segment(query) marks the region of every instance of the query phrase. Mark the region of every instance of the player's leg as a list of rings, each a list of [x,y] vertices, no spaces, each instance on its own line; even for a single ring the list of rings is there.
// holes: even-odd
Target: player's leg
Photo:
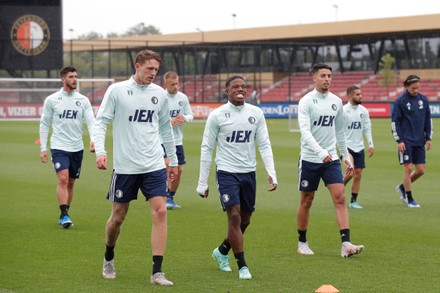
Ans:
[[[349,208],[361,209],[362,207],[363,206],[359,205],[357,201],[360,188],[361,179],[362,177],[362,173],[363,169],[361,168],[355,168],[354,171],[353,181],[351,191],[351,197],[350,201]]]
[[[348,185],[347,184],[353,177],[353,173],[347,173],[349,174],[345,174],[344,177],[344,185]],[[353,157],[350,151],[349,154],[349,155],[351,162],[355,162],[354,161]]]
[[[180,186],[181,178],[183,170],[183,165],[187,163],[186,162],[183,145],[176,145],[176,154],[178,161],[178,172],[175,177],[173,181],[168,183],[167,205],[167,209],[172,209],[181,208],[181,206],[175,203],[174,198],[179,186]]]
[[[250,222],[250,213],[243,213],[245,217],[243,224],[241,219],[242,213],[239,205],[232,205],[234,206],[229,206],[226,210],[228,218],[228,241],[230,242],[239,270],[239,279],[251,279],[252,277],[249,271],[244,255],[244,243],[243,232],[243,228],[245,231]]]
[[[129,206],[129,202],[121,203],[117,202],[113,202],[111,214],[106,224],[105,231],[105,239],[106,249],[104,257],[103,269],[102,274],[104,278],[108,279],[112,279],[116,278],[116,273],[114,263],[114,249],[118,238],[120,233],[121,227],[123,223],[128,212]]]
[[[167,209],[172,209],[181,208],[181,206],[175,203],[174,198],[175,195],[180,184],[182,172],[183,172],[183,167],[182,165],[178,165],[178,172],[174,177],[174,181],[170,182],[168,182],[167,201]]]
[[[421,177],[425,173],[426,161],[426,153],[424,147],[413,147],[412,150],[412,162],[414,167],[415,165],[415,169],[413,172],[411,167],[410,179],[411,189],[412,187],[412,183],[414,182]],[[412,190],[407,191],[405,186],[406,195],[408,200],[408,207],[413,208],[419,208],[420,206],[414,199],[412,192]]]
[[[106,224],[105,231],[105,242],[106,248],[104,257],[102,274],[104,278],[109,279],[117,278],[114,264],[114,251],[121,229],[123,223],[128,212],[130,201],[137,199],[137,195],[139,187],[139,181],[138,179],[140,175],[123,175],[113,172],[109,189],[107,196],[108,200],[112,201],[112,209],[111,214]]]
[[[63,226],[64,228],[68,228],[73,224],[69,216],[68,212],[70,205],[68,188],[69,178],[69,168],[71,164],[71,161],[68,153],[64,151],[60,150],[51,149],[51,153],[52,161],[54,168],[56,172],[57,180],[56,195],[60,210],[60,218],[59,216],[58,224]]]
[[[341,166],[339,161],[335,161],[328,164],[324,170],[322,177],[325,184],[326,184],[331,196],[334,206],[335,206],[336,220],[340,233],[342,245],[341,250],[341,257],[348,257],[359,253],[363,251],[364,247],[363,245],[354,245],[350,242],[350,238],[349,217],[348,210],[346,204],[346,197],[344,193],[344,188],[342,172]]]
[[[323,164],[319,164],[307,162],[300,159],[298,164],[299,180],[300,202],[298,207],[297,216],[298,247],[297,252],[300,254],[308,255],[312,255],[315,253],[308,247],[307,234],[306,236],[309,221],[310,211],[314,198],[315,192],[319,186],[319,182],[321,178],[321,172],[320,170]]]
[[[152,258],[153,265],[152,270],[152,274],[150,278],[150,283],[165,286],[170,286],[174,284],[165,278],[165,275],[162,271],[162,265],[167,239],[167,210],[166,203],[167,197],[164,193],[167,185],[167,169],[163,169],[157,171],[145,174],[143,178],[141,188],[142,192],[148,201],[150,206],[152,222],[151,236]]]

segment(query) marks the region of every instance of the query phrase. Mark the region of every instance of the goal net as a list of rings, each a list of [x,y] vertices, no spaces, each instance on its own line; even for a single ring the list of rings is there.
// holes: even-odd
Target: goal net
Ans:
[[[45,98],[50,95],[61,89],[62,85],[60,78],[0,78],[0,120],[8,119],[31,120],[39,120]],[[114,83],[114,79],[95,79],[78,79],[77,86],[77,91],[82,94],[88,97],[92,105],[95,109],[100,104],[108,86]]]
[[[296,104],[294,104],[289,106],[288,124],[288,128],[290,132],[298,132],[300,131],[298,121],[298,105]]]

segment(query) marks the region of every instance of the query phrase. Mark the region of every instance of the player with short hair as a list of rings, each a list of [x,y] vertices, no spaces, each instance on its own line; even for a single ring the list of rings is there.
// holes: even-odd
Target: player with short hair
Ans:
[[[153,266],[150,282],[157,285],[172,286],[172,282],[166,279],[162,270],[162,265],[167,237],[167,213],[166,204],[167,172],[163,157],[163,150],[159,141],[160,134],[167,154],[170,159],[169,176],[170,180],[177,172],[177,161],[173,134],[169,114],[168,100],[164,89],[152,82],[158,71],[162,61],[158,54],[150,50],[141,50],[135,58],[135,74],[128,80],[113,84],[108,88],[98,112],[94,129],[97,161],[97,168],[107,170],[107,154],[105,150],[105,138],[108,124],[113,120],[113,173],[107,198],[112,202],[112,211],[106,225],[106,249],[104,257],[102,276],[111,280],[117,276],[114,265],[114,250],[121,228],[129,209],[130,202],[137,199],[139,188],[150,205],[152,221],[151,242]]]
[[[368,110],[362,104],[362,92],[360,88],[356,86],[351,86],[347,88],[347,96],[349,97],[349,101],[343,106],[344,112],[345,133],[347,141],[347,145],[350,158],[354,164],[354,174],[352,173],[345,174],[344,179],[344,186],[353,178],[349,208],[361,209],[363,207],[358,204],[357,200],[361,182],[362,172],[365,167],[364,135],[368,144],[368,154],[370,158],[374,153],[374,148],[371,123]]]
[[[86,122],[90,137],[90,143],[89,150],[94,153],[94,145],[92,137],[92,131],[94,120],[93,110],[90,102],[88,98],[76,91],[77,87],[78,76],[76,68],[69,66],[62,68],[60,74],[63,86],[60,90],[46,98],[44,102],[39,128],[40,142],[41,147],[40,158],[41,162],[48,163],[47,143],[50,129],[52,124],[52,134],[50,140],[52,162],[57,176],[57,186],[56,191],[58,203],[61,213],[57,223],[67,229],[73,225],[68,212],[72,202],[74,194],[74,188],[75,180],[79,179],[80,175],[84,149],[83,136],[83,123]]]
[[[232,76],[226,82],[225,92],[228,98],[228,102],[210,113],[206,123],[201,147],[200,170],[197,191],[200,196],[207,198],[209,194],[208,180],[213,150],[217,145],[215,161],[217,168],[216,174],[220,201],[223,209],[227,213],[228,223],[228,229],[227,236],[219,247],[214,249],[213,256],[219,263],[220,271],[231,271],[228,260],[228,252],[232,248],[239,270],[239,279],[252,279],[244,255],[243,235],[251,220],[251,216],[255,209],[256,195],[256,145],[257,145],[268,175],[270,187],[267,191],[274,191],[278,186],[271,144],[263,111],[258,107],[244,102],[247,91],[247,87],[244,78],[240,76]]]
[[[419,92],[420,84],[420,78],[416,75],[409,75],[403,83],[405,88],[405,92],[395,100],[392,115],[392,133],[394,138],[398,144],[398,154],[399,164],[404,166],[402,183],[396,186],[396,191],[400,194],[400,198],[409,208],[419,208],[420,206],[414,199],[412,192],[412,183],[418,179],[425,173],[426,163],[426,157],[425,144],[428,151],[432,148],[432,123],[429,103],[427,97]],[[415,170],[412,169],[415,164]]]
[[[310,211],[316,191],[322,178],[330,193],[336,212],[336,221],[339,228],[342,243],[341,252],[341,257],[348,257],[360,253],[365,249],[363,245],[353,245],[350,241],[349,216],[345,201],[343,173],[336,149],[336,144],[346,165],[346,173],[354,172],[348,153],[344,131],[344,116],[342,100],[329,91],[332,78],[332,68],[326,64],[313,64],[312,73],[315,88],[300,99],[298,106],[298,120],[301,133],[301,148],[298,166],[299,176],[299,188],[301,197],[297,217],[298,241],[298,254],[314,255],[313,251],[309,248],[306,236],[309,219]]]
[[[188,123],[193,121],[194,115],[191,109],[188,96],[179,90],[179,77],[175,71],[169,71],[164,74],[163,78],[169,104],[169,109],[176,147],[176,152],[178,160],[178,172],[173,181],[168,182],[167,199],[167,209],[182,208],[174,202],[174,197],[180,184],[182,172],[183,172],[183,165],[186,164],[183,142],[183,131],[184,123]],[[169,160],[165,154],[165,162],[168,168]]]

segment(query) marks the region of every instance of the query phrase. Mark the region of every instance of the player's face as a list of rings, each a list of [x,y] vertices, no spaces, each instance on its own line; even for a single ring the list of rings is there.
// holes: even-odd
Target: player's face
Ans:
[[[320,93],[324,93],[328,92],[331,83],[332,77],[332,72],[328,69],[320,69],[315,73],[313,77],[313,82],[314,80],[316,90],[320,92]]]
[[[358,90],[354,90],[354,91],[350,97],[353,105],[358,105],[362,103],[362,93],[360,89],[356,89]]]
[[[151,60],[148,60],[142,64],[137,63],[135,64],[136,72],[134,77],[135,81],[139,84],[151,84],[158,72],[160,65],[158,61],[154,59],[149,59]]]
[[[178,78],[174,79],[170,79],[166,80],[165,85],[167,91],[171,94],[176,94],[179,88],[179,82]]]
[[[247,88],[245,82],[241,79],[237,78],[237,79],[231,81],[231,82],[228,87],[225,91],[228,97],[228,100],[233,104],[237,106],[245,104],[244,103],[247,91]]]
[[[406,88],[410,94],[412,96],[416,96],[419,92],[420,83],[419,82],[415,82],[417,83],[414,83],[406,87]]]
[[[69,93],[77,88],[77,83],[78,77],[77,72],[68,72],[65,76],[61,78],[61,79],[63,83],[63,87],[65,91],[69,92]]]

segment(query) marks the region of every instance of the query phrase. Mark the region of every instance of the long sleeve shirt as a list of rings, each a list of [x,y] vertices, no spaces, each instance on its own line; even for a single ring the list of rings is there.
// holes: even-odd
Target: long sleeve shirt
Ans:
[[[179,90],[176,94],[172,95],[167,92],[167,97],[169,105],[169,109],[171,120],[181,114],[185,117],[185,123],[192,122],[194,118],[194,115],[191,109],[189,101],[187,96]],[[173,126],[173,132],[176,145],[183,145],[183,132],[184,124],[177,126]]]
[[[256,170],[256,145],[257,145],[267,172],[272,178],[274,185],[277,181],[272,150],[264,114],[260,108],[247,103],[242,106],[236,106],[229,102],[210,112],[206,123],[201,148],[201,167],[199,179],[199,186],[207,186],[209,170],[213,151],[217,144],[215,160],[217,169],[233,173],[248,173]]]
[[[431,114],[427,97],[419,93],[415,96],[411,96],[407,90],[402,95],[398,97],[394,103],[394,107],[392,115],[392,134],[397,143],[403,142],[407,145],[412,146],[423,146],[427,140],[431,140],[432,136],[432,125]]]
[[[87,97],[75,91],[68,93],[62,89],[47,97],[44,102],[40,123],[39,131],[40,137],[40,147],[41,151],[47,151],[47,143],[51,124],[53,129],[50,141],[50,148],[72,152],[80,151],[84,149],[83,136],[83,123],[86,122],[91,142],[93,134],[92,131],[94,120],[94,116],[90,101]]]
[[[347,143],[347,147],[355,152],[361,152],[364,148],[364,135],[370,148],[374,148],[373,140],[372,135],[372,127],[370,118],[368,110],[364,106],[360,105],[353,105],[348,103],[343,106],[344,112],[345,132]]]
[[[117,174],[139,174],[151,172],[165,168],[162,149],[159,137],[161,135],[167,154],[170,159],[170,166],[177,166],[177,158],[175,152],[174,138],[170,121],[168,103],[164,89],[154,84],[138,85],[132,77],[128,80],[113,84],[108,88],[98,112],[94,128],[96,156],[106,155],[105,146],[105,136],[108,124],[112,120],[113,128],[113,168]]]
[[[349,160],[348,153],[344,131],[344,117],[342,101],[339,97],[330,92],[322,94],[315,89],[301,98],[298,105],[298,121],[301,133],[301,148],[300,155],[302,160],[314,163],[322,163],[326,156],[330,154],[333,160],[339,160],[336,147],[337,146],[344,160]]]

